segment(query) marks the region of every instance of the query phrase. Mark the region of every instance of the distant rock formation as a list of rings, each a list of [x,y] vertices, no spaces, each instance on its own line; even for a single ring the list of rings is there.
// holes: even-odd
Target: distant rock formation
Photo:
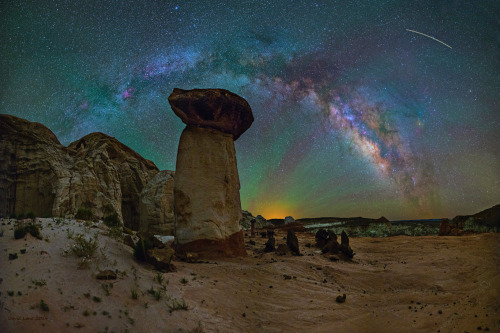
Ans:
[[[243,210],[242,211],[242,219],[240,220],[240,224],[243,229],[245,230],[249,230],[251,227],[251,221],[256,219],[255,218],[249,211]]]
[[[245,230],[249,230],[251,226],[251,221],[254,220],[254,226],[256,229],[260,229],[265,228],[271,225],[267,221],[262,215],[258,215],[255,217],[249,212],[245,210],[242,210],[242,219],[240,222],[241,227]]]
[[[141,233],[148,233],[160,235],[174,235],[174,198],[173,194],[174,182],[174,171],[165,170],[157,173],[146,185],[143,189],[140,195],[140,203],[139,207],[140,215],[140,229]]]
[[[295,222],[295,219],[291,216],[287,216],[286,218],[285,216],[284,223],[286,224]]]
[[[496,232],[500,232],[500,204],[487,209],[473,215],[456,216],[451,221],[447,219],[442,219],[440,223],[439,232],[439,236],[454,236],[461,235],[465,233],[475,233]]]
[[[113,138],[101,133],[92,133],[66,147],[61,144],[53,133],[43,125],[9,115],[0,115],[0,216],[32,212],[37,216],[52,216],[73,217],[81,210],[89,210],[96,219],[116,214],[125,226],[133,230],[138,230],[140,225],[139,206],[141,192],[150,179],[160,171],[152,162],[145,159],[128,147]]]
[[[169,97],[169,102],[174,112],[187,125],[181,136],[178,149],[174,187],[174,201],[176,252],[181,258],[186,258],[188,253],[195,253],[200,257],[229,256],[241,256],[246,254],[240,222],[242,215],[239,191],[240,187],[234,142],[254,122],[250,106],[243,98],[226,90],[220,89],[201,89],[187,90],[175,89]]]

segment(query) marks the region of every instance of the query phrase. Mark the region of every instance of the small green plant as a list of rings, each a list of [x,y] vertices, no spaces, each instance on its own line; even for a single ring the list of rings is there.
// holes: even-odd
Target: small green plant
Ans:
[[[102,301],[100,297],[96,296],[92,296],[94,297],[92,298],[94,302],[99,303]]]
[[[18,291],[17,294],[18,296],[22,296],[22,292],[20,291]]]
[[[87,220],[92,220],[94,217],[92,212],[91,209],[87,208],[79,208],[75,216],[76,219]]]
[[[113,284],[111,283],[108,284],[106,283],[102,284],[101,286],[105,292],[105,295],[108,296],[111,294],[111,289],[113,288]]]
[[[161,286],[164,279],[163,274],[161,272],[157,272],[155,276],[155,279]]]
[[[90,293],[86,293],[82,294],[87,298],[90,298],[91,294],[90,296]]]
[[[18,257],[17,253],[9,253],[8,258],[10,260],[14,260],[18,258]]]
[[[9,296],[13,296],[14,295],[14,291],[7,291],[7,292]]]
[[[138,299],[138,292],[136,286],[133,286],[131,289],[131,298],[135,300]]]
[[[26,253],[26,249],[21,249],[20,252],[21,254],[25,254]]]
[[[102,315],[107,316],[109,315],[109,312],[105,311],[102,311]]]
[[[149,241],[141,239],[139,239],[135,245],[134,252],[134,256],[137,260],[142,261],[146,261],[147,257],[147,252],[151,247]]]
[[[74,238],[75,244],[71,247],[72,251],[77,257],[89,259],[94,256],[99,246],[98,242],[97,235],[92,238],[87,239],[83,234],[77,234]]]
[[[87,316],[91,315],[90,314],[89,310],[85,310],[83,313],[83,315],[87,317]]]
[[[73,239],[74,235],[74,231],[68,228],[69,229],[66,229],[67,238],[69,239]]]
[[[152,287],[146,291],[150,294],[158,301],[163,297],[163,291],[160,289],[156,290]]]
[[[20,220],[27,218],[25,217],[27,216],[23,213],[19,213],[17,216],[17,219]]]
[[[40,303],[40,309],[41,307],[42,311],[49,312],[49,308],[47,304],[43,301],[45,300],[41,300]]]
[[[35,214],[33,212],[29,212],[26,214],[26,218],[30,219],[34,219],[35,218]]]
[[[188,282],[188,280],[187,279],[183,277],[180,281],[180,283],[185,284],[189,283]]]
[[[4,233],[4,230],[2,229],[0,229],[0,237],[3,237]]]
[[[169,305],[169,312],[171,313],[178,310],[188,310],[188,307],[184,299],[178,300],[174,298],[173,300],[172,298],[172,303],[173,304]]]

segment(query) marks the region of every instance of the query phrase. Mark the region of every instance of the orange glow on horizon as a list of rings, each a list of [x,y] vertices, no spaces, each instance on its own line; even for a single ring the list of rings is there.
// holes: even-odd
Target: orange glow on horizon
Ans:
[[[287,216],[294,216],[293,214],[294,212],[287,205],[279,204],[274,204],[266,207],[262,207],[259,214],[263,216],[266,220],[269,219],[283,219]]]

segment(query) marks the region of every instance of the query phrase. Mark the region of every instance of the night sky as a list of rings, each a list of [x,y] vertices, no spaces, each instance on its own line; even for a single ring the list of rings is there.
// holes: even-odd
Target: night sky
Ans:
[[[170,108],[167,99],[173,88],[224,88],[243,96],[252,107],[255,119],[253,126],[235,142],[241,186],[242,208],[269,218],[278,217],[361,216],[377,218],[383,215],[390,219],[454,217],[459,214],[471,214],[500,203],[500,1],[403,1],[103,1],[44,1],[2,0],[0,6],[0,112],[40,122],[50,128],[65,145],[91,132],[99,131],[115,137],[163,169],[174,170],[179,136],[185,126]]]

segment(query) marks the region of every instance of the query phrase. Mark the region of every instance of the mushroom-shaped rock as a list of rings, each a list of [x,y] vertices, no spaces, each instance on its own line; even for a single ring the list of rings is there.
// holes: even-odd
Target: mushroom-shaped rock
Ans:
[[[189,91],[174,89],[169,101],[174,111],[187,125],[182,134],[179,142],[174,183],[174,208],[176,253],[179,258],[186,258],[188,253],[193,253],[199,258],[230,257],[246,255],[242,231],[239,223],[242,218],[241,205],[239,191],[240,187],[234,142],[252,123],[253,117],[248,103],[242,98],[228,91],[220,89],[197,89]]]
[[[254,119],[251,109],[247,101],[243,98],[225,89],[202,89],[184,90],[175,88],[168,99],[174,113],[187,125],[191,125],[208,128],[212,128],[225,133],[232,134],[233,140],[237,140],[251,125]]]

